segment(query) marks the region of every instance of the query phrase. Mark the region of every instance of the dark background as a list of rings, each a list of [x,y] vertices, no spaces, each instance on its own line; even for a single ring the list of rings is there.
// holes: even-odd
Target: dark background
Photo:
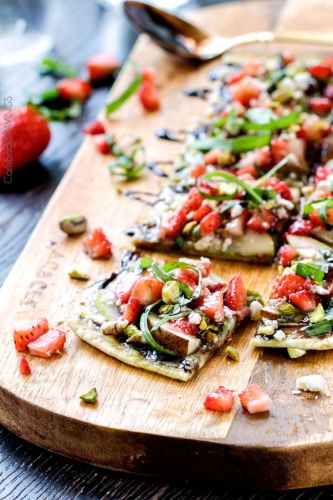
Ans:
[[[0,499],[108,499],[203,499],[247,500],[268,499],[306,499],[333,498],[333,488],[324,488],[304,491],[268,494],[242,491],[241,481],[237,492],[226,492],[220,484],[198,484],[161,479],[144,478],[104,470],[61,457],[33,446],[0,428]],[[49,199],[70,163],[82,140],[80,130],[84,123],[93,120],[105,101],[108,89],[99,87],[88,101],[83,116],[79,119],[64,123],[52,123],[52,142],[39,163],[25,169],[15,176],[11,185],[0,185],[0,284],[3,282],[31,233]],[[44,22],[55,43],[53,56],[82,69],[86,59],[89,55],[103,51],[115,54],[123,61],[134,43],[136,35],[124,18],[121,11],[106,11],[93,0],[45,0],[46,8]],[[12,97],[14,106],[19,106],[31,95],[54,84],[51,80],[39,78],[35,65],[22,65],[0,70],[0,98]],[[222,2],[198,0],[188,2],[183,11]],[[35,9],[39,8],[40,1],[36,0]],[[35,12],[30,12],[31,18],[35,18]]]

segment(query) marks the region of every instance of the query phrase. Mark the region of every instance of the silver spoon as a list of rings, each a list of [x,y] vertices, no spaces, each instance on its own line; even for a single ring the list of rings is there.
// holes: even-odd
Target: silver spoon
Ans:
[[[145,2],[139,1],[126,0],[123,6],[126,14],[134,26],[140,31],[146,33],[159,45],[166,50],[183,58],[194,61],[207,61],[222,55],[227,51],[239,45],[261,42],[287,42],[321,44],[326,45],[333,43],[333,35],[329,34],[312,32],[297,32],[292,31],[277,33],[266,31],[243,34],[229,38],[209,35],[189,22],[168,11]]]

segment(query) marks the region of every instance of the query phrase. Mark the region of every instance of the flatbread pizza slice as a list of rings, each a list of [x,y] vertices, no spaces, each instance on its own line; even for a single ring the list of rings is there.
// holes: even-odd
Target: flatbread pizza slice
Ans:
[[[177,380],[188,381],[197,373],[231,336],[241,321],[250,316],[257,317],[262,304],[259,296],[253,292],[246,292],[241,276],[237,275],[228,283],[212,273],[209,259],[193,260],[182,260],[161,264],[144,257],[129,262],[123,271],[86,289],[79,306],[69,322],[72,329],[81,339],[112,357],[132,366],[160,374]]]

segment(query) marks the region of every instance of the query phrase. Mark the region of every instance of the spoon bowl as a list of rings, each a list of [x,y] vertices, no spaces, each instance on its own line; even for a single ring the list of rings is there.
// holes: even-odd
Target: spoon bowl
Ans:
[[[177,55],[183,59],[199,62],[208,61],[222,55],[230,49],[243,44],[269,42],[288,42],[322,44],[327,45],[333,43],[333,35],[326,33],[291,32],[277,33],[267,31],[243,34],[229,38],[218,36],[211,36],[191,23],[168,11],[142,1],[126,0],[124,4],[124,10],[127,16],[134,26],[141,32],[147,33],[157,44],[167,51]]]

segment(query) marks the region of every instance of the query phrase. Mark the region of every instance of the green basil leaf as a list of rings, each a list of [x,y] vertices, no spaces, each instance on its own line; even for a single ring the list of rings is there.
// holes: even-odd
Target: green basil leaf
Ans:
[[[331,332],[333,328],[333,320],[324,320],[318,323],[302,328],[303,332],[304,331],[310,336],[317,336],[326,334]]]
[[[296,267],[296,275],[301,276],[306,278],[310,278],[319,283],[321,283],[323,280],[325,276],[325,272],[321,269],[321,267],[314,264],[298,263]]]
[[[270,144],[271,134],[264,134],[260,135],[251,135],[241,136],[234,138],[225,139],[217,138],[211,138],[201,139],[194,141],[191,145],[192,148],[205,152],[214,149],[219,149],[228,151],[238,153],[244,152],[263,147]]]
[[[280,118],[272,119],[266,123],[260,123],[253,121],[249,121],[244,123],[243,128],[246,130],[250,130],[261,131],[270,130],[272,131],[286,128],[293,124],[299,119],[301,113],[300,111],[296,111]]]
[[[288,155],[284,158],[273,167],[265,174],[261,177],[255,182],[255,186],[257,187],[263,184],[268,179],[272,177],[283,167],[289,162],[292,157],[292,155]]]
[[[138,89],[142,81],[142,76],[141,72],[139,73],[138,73],[134,79],[120,96],[114,100],[106,104],[105,109],[106,116],[108,116],[122,106],[124,102],[132,96]]]
[[[71,78],[77,76],[77,71],[73,67],[69,65],[51,58],[45,58],[40,62],[39,73],[41,76],[48,75],[59,77],[64,77]]]
[[[199,194],[200,194],[206,199],[208,199],[216,201],[222,201],[231,200],[237,194],[237,190],[236,190],[232,193],[228,195],[211,195],[205,192],[198,189]]]
[[[164,324],[170,321],[182,318],[187,316],[191,314],[192,311],[191,310],[189,311],[183,311],[179,313],[172,315],[163,315],[163,316],[160,320],[156,322],[151,330],[152,332],[157,330]]]
[[[221,177],[226,180],[230,182],[234,183],[240,186],[252,199],[255,203],[259,205],[263,202],[263,198],[252,188],[242,180],[238,177],[228,172],[217,171],[215,172],[211,172],[205,175],[203,179],[211,179],[215,177]]]
[[[155,277],[161,281],[165,283],[171,281],[176,281],[182,291],[187,299],[191,299],[192,301],[192,291],[190,287],[169,273],[165,271],[165,270],[158,266],[156,262],[155,261],[152,265],[152,271]]]

